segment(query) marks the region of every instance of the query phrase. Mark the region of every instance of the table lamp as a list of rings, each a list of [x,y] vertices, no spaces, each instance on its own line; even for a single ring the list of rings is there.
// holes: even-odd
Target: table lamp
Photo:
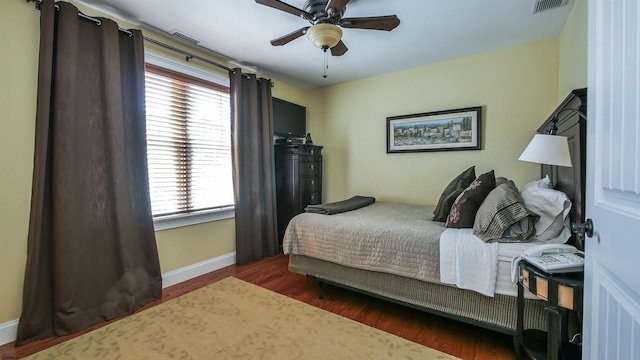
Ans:
[[[552,119],[551,125],[547,131],[547,134],[536,134],[517,160],[549,165],[568,167],[572,167],[567,136],[556,135],[558,129],[556,124],[560,113],[567,111],[573,111],[585,120],[585,115],[577,109],[571,108],[567,108],[557,112]]]

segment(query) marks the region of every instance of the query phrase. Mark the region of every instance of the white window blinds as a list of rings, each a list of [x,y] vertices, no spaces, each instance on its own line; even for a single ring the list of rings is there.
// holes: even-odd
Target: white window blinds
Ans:
[[[146,78],[147,145],[150,189],[152,210],[154,217],[177,214],[186,214],[198,211],[233,206],[233,190],[232,185],[229,88],[152,65],[147,63]]]

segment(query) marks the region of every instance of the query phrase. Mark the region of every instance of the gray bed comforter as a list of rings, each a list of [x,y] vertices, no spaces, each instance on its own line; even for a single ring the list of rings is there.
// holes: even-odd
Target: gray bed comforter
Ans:
[[[431,221],[435,207],[393,203],[377,202],[368,206],[355,210],[329,216],[310,213],[299,214],[290,221],[283,240],[284,254],[303,255],[356,268],[393,274],[430,282],[440,283],[439,260],[439,236],[445,229],[445,223]]]

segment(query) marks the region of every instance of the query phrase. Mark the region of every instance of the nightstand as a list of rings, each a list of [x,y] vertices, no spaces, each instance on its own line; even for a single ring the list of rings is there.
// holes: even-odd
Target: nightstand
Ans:
[[[580,347],[570,342],[568,334],[568,320],[570,312],[576,312],[581,319],[583,300],[583,272],[563,274],[559,273],[551,274],[545,272],[523,260],[519,265],[518,295],[517,306],[518,310],[516,331],[514,335],[514,344],[519,360],[523,349],[533,360],[577,359],[581,359],[581,351]],[[532,329],[523,329],[524,319],[524,290],[526,290],[547,301],[547,331]]]

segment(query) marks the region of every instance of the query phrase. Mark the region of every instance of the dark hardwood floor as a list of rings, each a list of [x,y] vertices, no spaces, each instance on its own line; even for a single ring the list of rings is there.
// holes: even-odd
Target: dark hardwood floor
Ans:
[[[440,317],[332,286],[325,286],[324,299],[318,299],[317,282],[301,275],[289,272],[287,268],[288,257],[280,255],[242,266],[230,266],[168,288],[164,289],[162,298],[140,309],[141,311],[227,277],[232,276],[298,300],[407,339],[464,359],[516,359],[510,336]],[[104,323],[86,330],[79,334],[42,340],[19,347],[9,344],[0,347],[1,360],[19,359],[104,325]]]

